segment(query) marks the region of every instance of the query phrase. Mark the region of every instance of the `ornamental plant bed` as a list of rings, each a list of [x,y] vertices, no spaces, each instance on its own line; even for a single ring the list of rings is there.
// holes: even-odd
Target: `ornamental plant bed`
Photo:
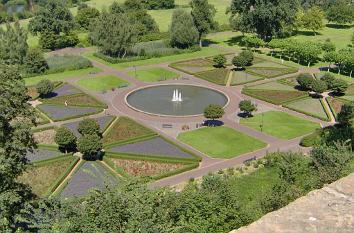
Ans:
[[[49,191],[52,186],[62,175],[66,173],[67,169],[68,169],[75,159],[74,157],[64,157],[64,158],[52,161],[53,162],[40,164],[40,163],[36,164],[28,169],[23,175],[19,177],[19,181],[30,186],[33,192],[39,197],[44,197],[50,194]]]
[[[298,77],[292,77],[288,78],[277,80],[278,83],[282,84],[287,85],[294,88],[299,85],[296,79]]]
[[[243,94],[251,96],[258,99],[278,105],[279,105],[298,99],[304,98],[308,96],[307,92],[293,91],[272,90],[259,90],[247,89],[243,89],[242,92]]]
[[[179,62],[170,64],[170,67],[180,70],[186,73],[193,74],[197,73],[211,70],[215,69],[213,65],[213,62],[207,59],[199,58],[201,59],[196,59]]]
[[[116,118],[112,116],[102,116],[104,117],[93,118],[99,125],[102,133],[106,130],[113,121]],[[81,135],[77,130],[78,126],[81,121],[78,121],[74,122],[68,123],[62,125],[67,128],[74,133],[75,136],[80,137],[81,137]]]
[[[54,128],[50,128],[52,129],[47,129],[42,131],[34,132],[33,135],[35,142],[39,144],[55,145],[56,144],[54,138],[55,140],[55,136],[56,132]]]
[[[284,106],[295,111],[314,117],[318,118],[322,120],[328,121],[328,117],[326,112],[321,102],[321,99],[311,98],[306,98],[298,100],[286,104]]]
[[[263,76],[261,77],[268,78],[273,78],[288,74],[295,73],[298,71],[297,69],[293,68],[283,68],[265,67],[249,67],[251,68],[247,68],[246,72],[256,75]]]
[[[64,85],[60,85],[58,88],[54,89],[53,93],[53,97],[57,97],[61,96],[77,94],[82,94],[83,92],[77,88],[69,84],[62,84]]]
[[[117,179],[104,167],[98,162],[85,162],[75,173],[69,180],[67,185],[60,194],[60,197],[64,199],[66,198],[81,197],[88,194],[90,190],[94,189],[103,190],[108,186],[113,186],[117,184]]]
[[[343,105],[348,102],[348,101],[338,98],[336,98],[330,97],[326,99],[331,109],[331,110],[335,117],[337,117],[337,114],[340,112]]]
[[[42,104],[36,107],[47,116],[54,121],[60,121],[77,118],[84,116],[86,116],[96,114],[104,110],[102,108],[92,107],[67,106],[60,105]]]
[[[109,159],[113,162],[114,166],[123,169],[123,171],[129,175],[134,176],[157,176],[177,170],[181,169],[186,166],[186,164],[180,163],[172,163],[160,162],[141,160],[133,160],[125,159],[113,158],[113,157]]]
[[[40,148],[35,149],[32,151],[28,151],[26,155],[26,158],[31,162],[37,162],[42,160],[46,160],[50,159],[63,155],[62,153],[57,150],[50,148],[42,147],[38,147]]]
[[[248,86],[248,89],[259,90],[273,90],[290,91],[297,91],[297,90],[290,86],[279,83],[275,81],[276,82],[271,82],[263,83],[258,85]]]
[[[194,159],[194,156],[186,152],[180,148],[170,143],[159,137],[156,138],[124,145],[119,145],[111,147],[106,150],[111,153],[118,153],[148,156],[159,157],[175,158],[188,159]]]
[[[195,76],[196,76],[207,81],[220,85],[225,85],[229,76],[229,74],[230,70],[223,68],[219,68],[221,69],[216,69],[199,73],[196,73]]]
[[[125,117],[119,117],[108,130],[104,135],[103,139],[103,143],[107,145],[108,144],[113,144],[126,141],[128,140],[132,140],[138,138],[148,137],[152,135],[156,135],[157,134],[148,128],[139,124],[133,120],[129,118]]]
[[[65,101],[69,106],[79,106],[98,107],[102,107],[106,109],[107,105],[99,101],[95,98],[84,93],[80,94],[67,95],[63,95],[56,97],[52,98],[42,99],[42,102],[48,104],[54,104],[65,105]]]
[[[256,75],[245,73],[247,72],[241,71],[232,71],[232,80],[231,85],[239,85],[247,83],[249,83],[264,79],[264,78],[261,77]]]

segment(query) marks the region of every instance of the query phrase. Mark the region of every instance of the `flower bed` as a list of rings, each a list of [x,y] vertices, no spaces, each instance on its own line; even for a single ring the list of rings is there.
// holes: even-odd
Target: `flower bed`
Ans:
[[[100,127],[102,133],[103,132],[107,129],[107,128],[112,122],[115,118],[116,117],[110,116],[104,116],[102,117],[94,118],[92,119],[96,120]],[[76,121],[78,122],[73,122],[62,125],[67,128],[73,132],[77,137],[80,137],[81,135],[77,130],[78,126],[80,122],[81,121]]]

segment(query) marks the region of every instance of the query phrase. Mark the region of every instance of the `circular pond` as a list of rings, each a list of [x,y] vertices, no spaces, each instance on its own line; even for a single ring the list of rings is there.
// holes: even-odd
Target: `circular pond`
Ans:
[[[127,95],[126,102],[130,107],[138,111],[150,114],[164,116],[193,116],[203,114],[204,110],[208,105],[213,104],[224,106],[228,104],[228,97],[219,91],[199,86],[189,85],[161,85],[142,88],[134,91]]]

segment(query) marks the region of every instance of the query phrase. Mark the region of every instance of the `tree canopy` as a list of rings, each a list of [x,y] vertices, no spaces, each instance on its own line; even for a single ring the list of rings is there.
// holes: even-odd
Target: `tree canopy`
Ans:
[[[170,28],[170,40],[171,46],[179,48],[188,48],[196,44],[196,43],[198,39],[198,32],[194,24],[192,17],[189,13],[182,9],[178,9],[173,12],[171,25]]]

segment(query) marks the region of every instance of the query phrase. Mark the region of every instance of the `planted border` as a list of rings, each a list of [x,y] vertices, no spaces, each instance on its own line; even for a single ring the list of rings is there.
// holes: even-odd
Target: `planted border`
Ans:
[[[71,102],[70,106],[87,107],[95,107],[108,108],[108,105],[99,100],[95,97],[92,96],[85,93],[78,93],[76,94],[66,95],[55,97],[48,99],[43,99],[42,103],[43,102],[45,104],[62,105],[64,104],[62,104],[54,102],[56,99],[67,97],[65,98],[73,98],[77,97],[86,96],[92,99],[97,102],[97,104],[93,104],[91,105],[83,103],[81,104],[72,104]]]
[[[249,73],[250,74],[263,77],[269,79],[279,77],[285,75],[294,73],[298,72],[298,69],[292,68],[285,68],[267,67],[249,67],[251,68],[247,68],[245,72]],[[261,70],[263,69],[272,70],[283,71],[285,71],[281,73],[283,74],[277,75],[266,75],[252,71],[255,70]]]
[[[206,81],[219,85],[226,85],[227,81],[229,77],[229,75],[231,71],[229,69],[225,69],[221,68],[219,69],[215,69],[207,71],[199,72],[194,74],[194,76],[195,76]],[[223,81],[215,80],[211,78],[205,76],[203,75],[210,72],[214,72],[220,70],[226,70],[226,74]]]
[[[282,105],[288,103],[295,102],[295,101],[303,99],[308,97],[308,95],[304,93],[304,95],[302,96],[296,97],[292,99],[284,101],[274,101],[265,97],[257,95],[256,92],[266,91],[270,91],[268,90],[256,89],[258,90],[252,89],[244,88],[241,93],[245,95],[250,96],[257,99],[270,103],[277,105]],[[275,89],[274,92],[277,92]],[[282,92],[286,92],[288,91],[284,91]],[[293,91],[289,91],[287,92],[291,92]]]
[[[323,110],[327,116],[327,118],[321,117],[311,113],[297,109],[294,108],[287,105],[284,105],[284,107],[285,107],[296,112],[298,112],[315,118],[325,121],[330,121],[328,114],[328,113],[325,108],[323,104],[322,100],[321,98],[320,102],[323,109]],[[295,101],[287,102],[287,104],[289,104],[293,102],[296,102],[296,99]]]

